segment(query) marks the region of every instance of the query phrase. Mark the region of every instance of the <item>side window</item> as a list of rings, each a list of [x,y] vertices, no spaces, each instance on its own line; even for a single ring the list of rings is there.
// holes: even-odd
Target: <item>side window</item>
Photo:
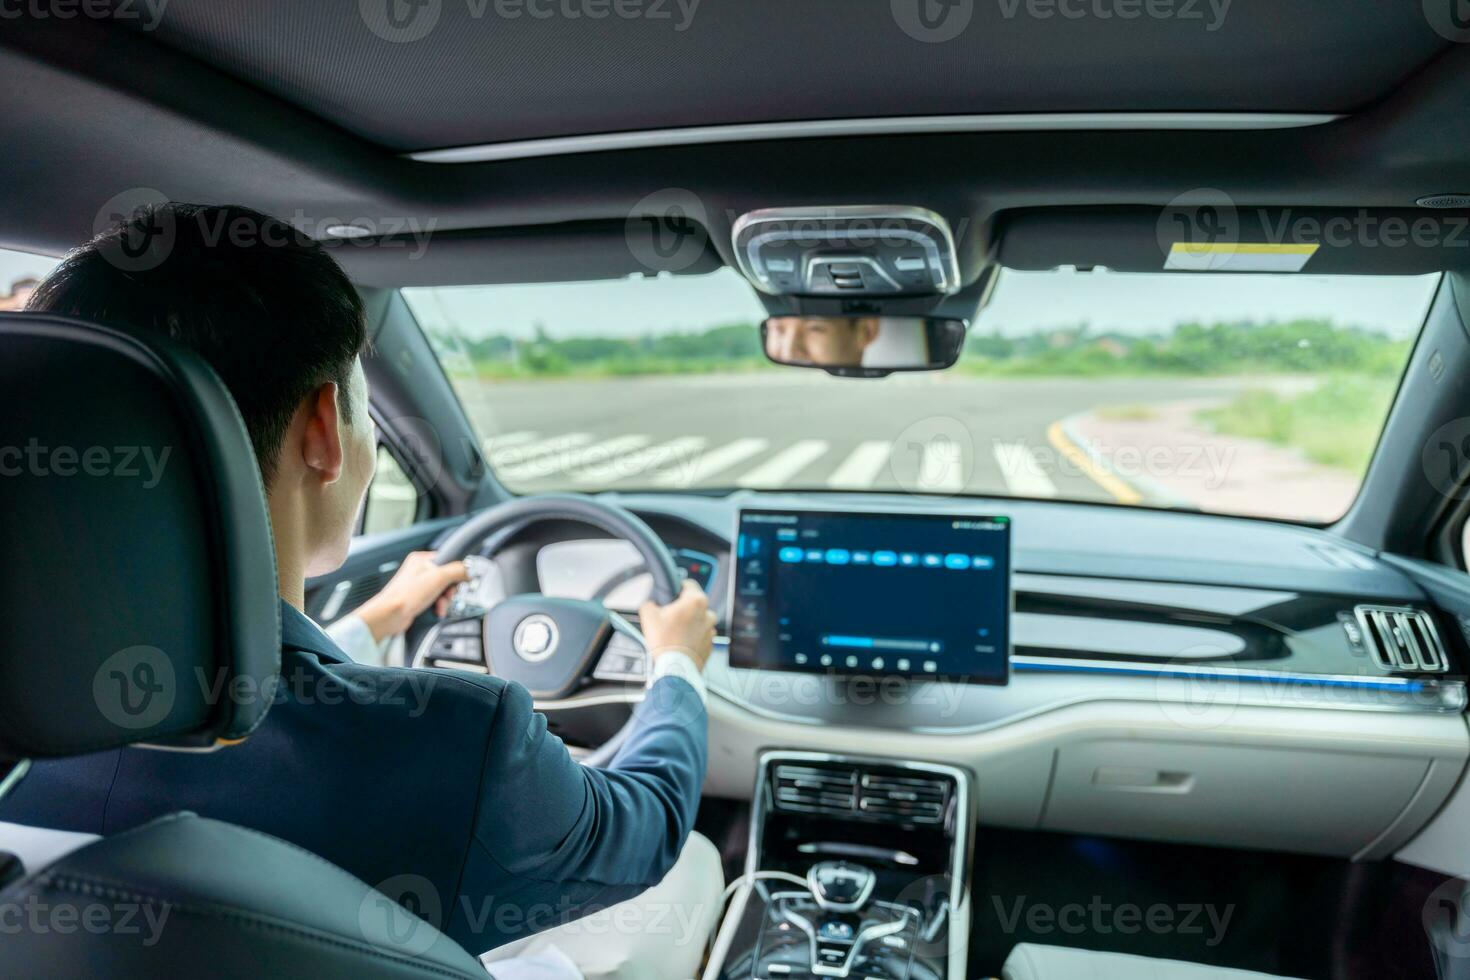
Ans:
[[[359,530],[359,534],[372,534],[403,529],[413,524],[426,509],[426,502],[396,459],[383,443],[379,443],[377,448],[376,471],[367,493]]]
[[[0,249],[0,311],[17,311],[23,309],[32,291],[57,263],[57,259],[41,255],[4,249]]]

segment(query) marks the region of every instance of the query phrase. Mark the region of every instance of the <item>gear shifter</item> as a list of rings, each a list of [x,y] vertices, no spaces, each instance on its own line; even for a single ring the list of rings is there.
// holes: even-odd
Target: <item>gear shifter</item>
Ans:
[[[843,861],[822,861],[811,866],[807,875],[807,881],[814,899],[824,911],[838,913],[848,913],[860,910],[872,895],[876,882],[876,874],[864,866]]]
[[[873,899],[878,875],[866,866],[842,860],[821,861],[809,867],[806,877],[809,892],[784,892],[772,896],[771,919],[772,925],[757,943],[754,959],[756,965],[755,976],[800,975],[839,980],[862,977],[890,980],[907,977],[917,937],[918,913],[900,904]]]

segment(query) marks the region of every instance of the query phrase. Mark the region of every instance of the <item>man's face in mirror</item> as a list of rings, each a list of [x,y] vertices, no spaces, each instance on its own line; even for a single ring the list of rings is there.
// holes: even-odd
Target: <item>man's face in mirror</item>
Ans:
[[[879,320],[875,317],[834,317],[788,316],[771,318],[766,324],[766,350],[768,357],[777,362],[826,366],[861,367],[864,352],[879,335]]]

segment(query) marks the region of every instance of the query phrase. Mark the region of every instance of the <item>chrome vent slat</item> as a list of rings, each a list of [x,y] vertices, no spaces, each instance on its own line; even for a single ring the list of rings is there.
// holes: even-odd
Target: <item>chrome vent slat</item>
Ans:
[[[1380,667],[1391,672],[1442,673],[1448,669],[1448,659],[1432,617],[1427,611],[1411,607],[1360,605],[1353,609],[1371,656]]]
[[[860,808],[863,812],[887,816],[894,816],[912,820],[916,822],[938,822],[942,818],[943,810],[940,803],[902,804],[881,800],[865,799],[860,803]]]
[[[1431,621],[1426,618],[1416,617],[1410,620],[1409,626],[1416,638],[1417,646],[1421,656],[1421,665],[1426,671],[1437,672],[1447,670],[1447,662]]]

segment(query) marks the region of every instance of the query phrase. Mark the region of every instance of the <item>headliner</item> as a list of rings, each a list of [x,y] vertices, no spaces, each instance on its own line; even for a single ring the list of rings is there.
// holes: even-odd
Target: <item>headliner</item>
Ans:
[[[992,113],[1143,111],[1350,112],[1381,98],[1450,43],[1431,28],[1417,2],[1354,4],[1349,14],[1339,0],[1201,0],[1171,0],[1171,18],[1029,17],[1027,0],[962,0],[947,27],[965,25],[958,37],[940,43],[915,40],[900,21],[920,0],[620,0],[468,0],[423,0],[400,31],[360,13],[391,0],[348,2],[170,0],[154,37],[377,144],[399,151],[568,135],[705,125],[835,118]],[[563,8],[608,11],[603,19],[531,16]],[[1043,9],[1089,10],[1094,0],[1046,0]],[[664,16],[619,17],[619,8]]]

